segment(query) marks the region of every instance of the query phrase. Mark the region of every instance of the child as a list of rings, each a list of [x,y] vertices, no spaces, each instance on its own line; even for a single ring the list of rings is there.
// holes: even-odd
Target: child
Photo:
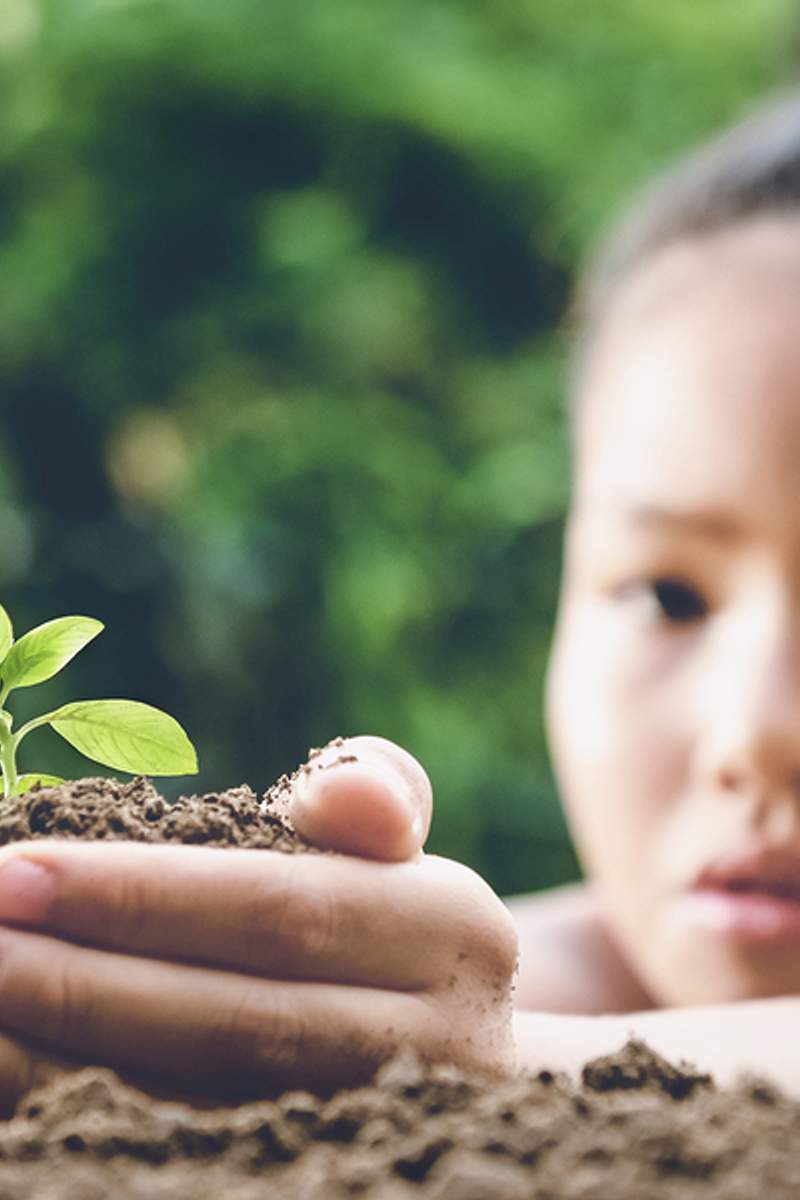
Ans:
[[[617,1049],[632,1032],[672,1059],[687,1057],[725,1082],[744,1069],[760,1070],[800,1095],[800,528],[800,98],[791,96],[693,158],[638,206],[589,276],[580,300],[581,334],[574,386],[575,489],[568,530],[564,589],[548,684],[548,716],[555,763],[588,884],[503,904],[464,866],[421,853],[431,814],[430,784],[418,763],[381,738],[356,738],[327,748],[297,784],[291,807],[297,826],[311,841],[346,852],[342,858],[189,847],[36,843],[9,848],[0,857],[0,1077],[8,1106],[28,1078],[31,1043],[160,1078],[174,1086],[238,1095],[290,1086],[329,1088],[362,1080],[399,1044],[499,1076],[522,1067],[576,1070],[587,1057]],[[517,940],[522,954],[512,1017]]]

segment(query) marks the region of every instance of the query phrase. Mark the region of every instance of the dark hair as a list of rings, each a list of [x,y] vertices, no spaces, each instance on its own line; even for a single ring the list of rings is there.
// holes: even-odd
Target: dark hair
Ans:
[[[585,355],[614,293],[643,261],[668,244],[715,233],[752,215],[800,212],[800,92],[796,88],[772,98],[747,117],[686,156],[652,183],[634,202],[593,257],[579,283],[571,314],[571,322],[576,341],[575,370],[578,375]]]

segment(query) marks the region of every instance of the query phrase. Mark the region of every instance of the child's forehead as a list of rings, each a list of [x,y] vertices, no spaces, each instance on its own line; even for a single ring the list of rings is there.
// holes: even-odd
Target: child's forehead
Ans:
[[[800,213],[772,214],[751,217],[700,237],[685,237],[651,253],[622,279],[610,297],[606,312],[600,321],[594,344],[602,352],[619,340],[640,336],[643,328],[678,308],[735,298],[743,283],[763,289],[800,290]]]
[[[744,491],[757,489],[766,506],[787,501],[787,488],[795,496],[800,452],[800,220],[755,224],[694,246],[685,244],[664,252],[621,292],[588,360],[580,399],[576,467],[579,493],[659,504],[681,491],[698,504],[735,504]]]

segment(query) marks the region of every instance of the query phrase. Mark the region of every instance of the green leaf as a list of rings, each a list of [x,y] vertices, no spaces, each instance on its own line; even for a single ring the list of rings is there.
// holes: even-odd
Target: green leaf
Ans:
[[[33,629],[14,642],[3,661],[1,674],[4,686],[9,689],[35,685],[55,675],[83,648],[104,629],[101,621],[81,616],[68,616],[49,621]]]
[[[140,702],[121,700],[100,700],[68,703],[47,716],[46,720],[62,737],[87,757],[105,766],[135,774],[160,775],[195,774],[198,769],[196,753],[184,730],[175,719],[156,708]]]
[[[34,773],[28,773],[19,777],[17,783],[17,794],[21,794],[31,789],[35,784],[40,783],[46,786],[57,786],[64,783],[64,779],[53,775]]]
[[[0,664],[3,662],[13,642],[13,629],[11,621],[4,607],[0,604]]]

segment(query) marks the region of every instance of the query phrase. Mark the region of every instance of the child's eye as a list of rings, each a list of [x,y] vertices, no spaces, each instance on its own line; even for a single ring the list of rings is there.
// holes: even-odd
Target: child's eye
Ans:
[[[672,624],[687,624],[701,619],[708,615],[708,605],[700,593],[691,585],[676,579],[662,578],[640,580],[621,589],[624,595],[639,595],[646,600],[655,617]]]

